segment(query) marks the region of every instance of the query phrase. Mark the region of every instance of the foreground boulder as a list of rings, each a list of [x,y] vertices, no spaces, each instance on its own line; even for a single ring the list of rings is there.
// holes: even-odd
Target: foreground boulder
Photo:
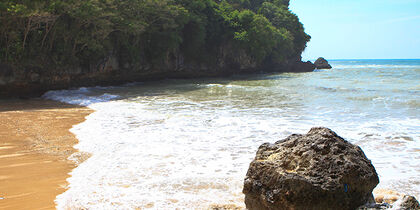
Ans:
[[[314,64],[316,68],[317,69],[331,69],[332,67],[328,62],[327,60],[322,57],[321,57],[317,59]]]
[[[370,160],[368,160],[361,148],[346,141],[328,128],[313,128],[305,135],[292,135],[273,144],[266,143],[260,146],[254,159],[250,165],[244,183],[245,204],[248,209],[334,209],[353,210],[369,201],[373,200],[372,191],[379,182],[379,178]]]

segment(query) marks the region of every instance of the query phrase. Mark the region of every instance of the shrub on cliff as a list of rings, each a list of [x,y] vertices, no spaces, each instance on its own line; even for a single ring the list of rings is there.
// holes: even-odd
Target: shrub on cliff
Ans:
[[[262,63],[268,60],[281,63],[286,59],[300,55],[310,38],[303,30],[303,26],[298,19],[288,8],[289,0],[260,0],[256,1],[244,0],[194,0],[69,0],[5,0],[0,2],[0,63],[4,63],[16,65],[38,65],[46,67],[65,66],[79,66],[88,65],[93,61],[100,60],[112,52],[123,56],[126,62],[136,63],[144,60],[150,63],[160,63],[173,52],[180,52],[188,59],[198,62],[212,62],[220,46],[230,44],[237,51],[246,51],[257,63]]]

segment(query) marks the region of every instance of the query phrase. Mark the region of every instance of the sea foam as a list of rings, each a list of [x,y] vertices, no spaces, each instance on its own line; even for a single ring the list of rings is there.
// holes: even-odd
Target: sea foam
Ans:
[[[89,93],[91,93],[93,89],[83,87],[76,90],[67,90],[49,91],[43,95],[43,98],[62,102],[76,105],[87,106],[97,103],[110,101],[110,100],[119,98],[119,96],[105,93],[101,95],[89,96]],[[99,87],[95,88],[98,89],[102,89]]]
[[[130,209],[143,208],[166,209],[205,209],[215,204],[232,204],[244,208],[242,191],[243,179],[259,145],[266,142],[274,142],[293,133],[306,133],[311,127],[320,126],[329,127],[348,140],[360,146],[377,169],[381,182],[379,188],[389,188],[419,196],[420,186],[420,132],[420,109],[404,101],[419,101],[419,96],[410,93],[418,90],[415,70],[412,75],[393,74],[387,70],[372,71],[361,69],[347,71],[328,71],[300,74],[255,75],[240,79],[206,80],[169,80],[164,83],[155,82],[108,88],[83,88],[75,90],[50,91],[43,97],[74,104],[86,105],[95,110],[83,123],[74,126],[71,130],[80,141],[75,147],[81,152],[88,152],[92,156],[72,171],[67,191],[57,197],[57,209]],[[381,79],[384,71],[392,76],[390,80]]]

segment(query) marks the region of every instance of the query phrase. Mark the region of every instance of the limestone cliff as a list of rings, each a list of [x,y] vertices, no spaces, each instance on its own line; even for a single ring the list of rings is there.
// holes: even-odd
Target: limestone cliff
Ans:
[[[0,96],[38,95],[47,90],[67,88],[80,86],[111,85],[127,82],[167,78],[187,78],[209,76],[221,76],[246,72],[277,71],[304,71],[313,70],[314,66],[310,63],[302,63],[300,56],[310,38],[297,17],[289,8],[289,1],[275,1],[267,0],[257,1],[175,0],[143,1],[139,0],[127,1],[111,0],[107,1],[89,0],[77,0],[71,1],[58,0],[54,1],[0,1],[0,69]]]
[[[0,98],[8,97],[31,96],[38,96],[48,90],[63,89],[84,86],[109,85],[116,85],[129,82],[155,80],[170,78],[216,77],[244,73],[255,73],[263,71],[272,72],[306,72],[314,70],[313,64],[309,62],[305,63],[300,60],[300,58],[290,59],[286,63],[260,65],[244,52],[233,52],[225,48],[221,48],[216,60],[213,64],[194,62],[187,62],[181,53],[168,54],[167,58],[161,63],[157,65],[146,61],[135,63],[122,63],[120,57],[115,54],[111,54],[103,59],[96,63],[92,63],[85,67],[81,66],[70,68],[43,68],[31,66],[24,68],[19,68],[4,64],[0,64]]]

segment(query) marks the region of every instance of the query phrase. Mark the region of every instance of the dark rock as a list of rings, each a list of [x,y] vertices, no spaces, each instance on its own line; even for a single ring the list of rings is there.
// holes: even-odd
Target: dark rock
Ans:
[[[314,64],[316,68],[317,69],[331,69],[332,67],[328,62],[327,60],[322,57],[321,57],[317,59]]]
[[[266,72],[299,72],[297,73],[306,72],[311,72],[315,70],[315,66],[312,62],[308,61],[307,62],[303,62],[301,56],[296,56],[290,58],[283,62],[279,63],[270,61],[265,63],[263,67],[263,71]]]
[[[361,148],[346,141],[328,128],[313,128],[305,135],[292,135],[273,144],[266,143],[260,146],[254,159],[251,163],[244,182],[245,205],[249,209],[335,209],[354,209],[372,200],[372,191],[379,182],[379,178],[370,160],[368,160]]]
[[[309,72],[313,71],[316,68],[315,65],[311,62],[310,61],[304,62],[299,61],[295,63],[292,69],[293,72]]]
[[[70,88],[96,86],[106,86],[123,84],[129,82],[138,82],[165,79],[169,78],[178,79],[185,79],[203,77],[221,77],[238,74],[258,73],[263,71],[272,72],[306,72],[313,71],[315,66],[309,62],[303,63],[300,56],[291,57],[279,63],[273,61],[259,62],[245,50],[236,48],[233,43],[227,42],[220,46],[216,53],[208,59],[198,60],[186,59],[184,55],[178,50],[169,50],[164,57],[159,60],[149,59],[143,54],[139,55],[138,59],[134,61],[130,59],[126,52],[115,50],[110,50],[108,54],[102,58],[92,59],[85,63],[75,63],[73,66],[37,65],[28,64],[11,67],[0,63],[0,98],[18,97],[23,96],[27,97],[38,96],[49,90],[66,89]]]
[[[394,207],[401,210],[420,210],[420,205],[418,201],[417,201],[415,197],[407,195],[406,194],[403,198],[395,203],[394,203],[393,207]]]

